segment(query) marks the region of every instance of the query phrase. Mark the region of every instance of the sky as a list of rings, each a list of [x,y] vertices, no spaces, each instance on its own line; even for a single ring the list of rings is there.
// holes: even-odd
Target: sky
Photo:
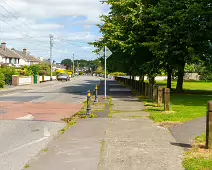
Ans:
[[[49,34],[53,35],[53,52],[52,59],[59,63],[64,59],[68,58],[72,59],[74,53],[75,59],[81,59],[92,60],[97,58],[98,56],[93,53],[94,47],[88,45],[88,42],[92,42],[99,39],[101,35],[99,28],[95,25],[101,23],[99,16],[103,14],[108,14],[109,8],[106,4],[102,4],[99,0],[0,0],[0,42],[6,42],[7,48],[14,48],[18,50],[22,50],[26,47],[28,52],[37,57],[43,57],[47,60],[50,56],[50,41]]]

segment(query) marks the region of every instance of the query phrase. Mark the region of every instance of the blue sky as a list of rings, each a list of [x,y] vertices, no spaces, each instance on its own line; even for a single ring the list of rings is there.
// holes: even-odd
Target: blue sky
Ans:
[[[14,47],[15,49],[22,50],[23,48],[27,48],[29,52],[37,57],[49,58],[49,34],[53,34],[54,38],[53,59],[59,62],[66,58],[71,58],[74,52],[76,59],[85,59],[90,60],[95,59],[99,56],[97,56],[91,52],[95,49],[86,43],[96,40],[101,37],[99,29],[96,24],[100,23],[99,15],[106,14],[110,9],[105,5],[96,0],[30,0],[30,2],[27,0],[5,0],[2,4],[1,14],[4,16],[0,22],[0,33],[1,41],[7,42],[7,47],[10,48]]]

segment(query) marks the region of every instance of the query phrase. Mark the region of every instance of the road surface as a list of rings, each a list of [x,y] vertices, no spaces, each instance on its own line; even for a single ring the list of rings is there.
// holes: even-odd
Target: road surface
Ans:
[[[99,82],[98,78],[87,76],[82,76],[71,80],[70,82],[56,82],[47,87],[45,83],[34,88],[32,87],[33,90],[21,91],[17,93],[6,95],[0,95],[0,166],[0,170],[21,170],[31,158],[35,157],[38,152],[45,148],[52,139],[58,135],[58,131],[66,125],[61,120],[62,118],[71,116],[81,109],[82,105],[82,102],[86,100],[87,90],[93,90]]]

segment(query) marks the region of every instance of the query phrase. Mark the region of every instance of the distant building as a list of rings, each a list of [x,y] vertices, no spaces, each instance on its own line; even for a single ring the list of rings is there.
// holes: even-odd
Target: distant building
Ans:
[[[4,41],[2,44],[1,42],[0,53],[0,63],[3,64],[7,64],[11,66],[15,64],[19,64],[21,59],[21,57],[17,54],[12,51],[6,47],[6,43]]]

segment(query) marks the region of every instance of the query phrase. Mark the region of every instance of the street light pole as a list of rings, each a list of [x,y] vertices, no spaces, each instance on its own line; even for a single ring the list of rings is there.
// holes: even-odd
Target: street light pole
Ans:
[[[107,86],[106,88],[107,83],[106,78],[106,55],[107,57],[106,52],[106,47],[104,47],[104,52],[105,66],[105,99],[107,94],[106,92]]]
[[[74,78],[75,71],[74,68],[75,70],[74,65],[74,53],[73,55],[73,76]]]
[[[53,37],[54,36],[50,35],[50,64],[51,68],[50,73],[50,79],[52,82],[52,53],[53,41]]]

